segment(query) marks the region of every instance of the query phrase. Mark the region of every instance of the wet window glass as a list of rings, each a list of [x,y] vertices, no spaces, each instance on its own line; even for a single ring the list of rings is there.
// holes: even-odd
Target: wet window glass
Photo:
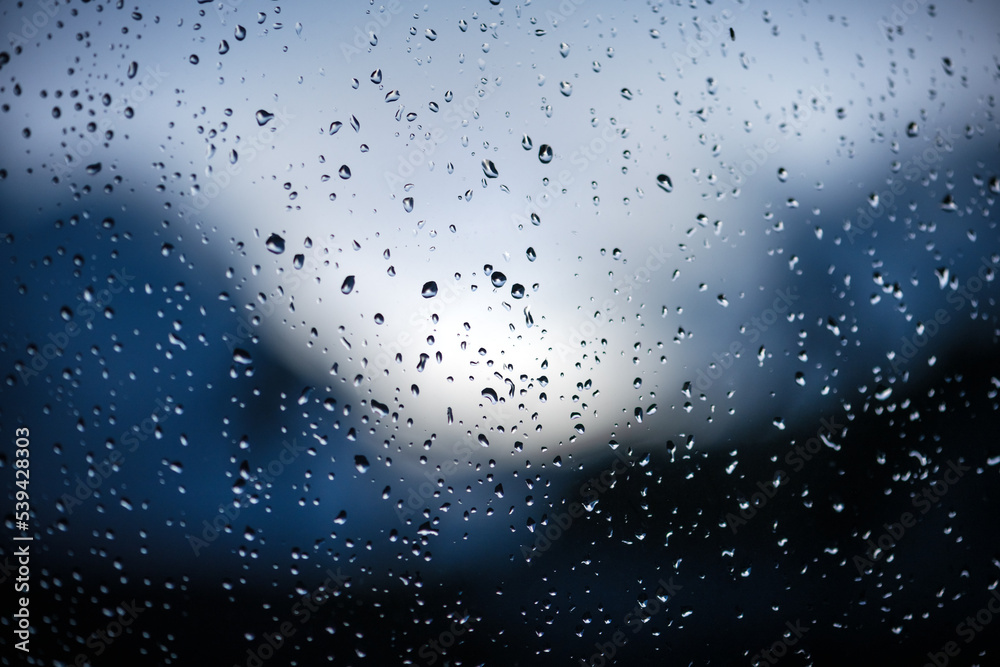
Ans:
[[[0,301],[0,464],[4,493],[2,663],[294,665],[992,665],[1000,649],[998,338],[1000,6],[990,1],[766,2],[761,0],[344,2],[252,0],[12,0],[0,6]]]

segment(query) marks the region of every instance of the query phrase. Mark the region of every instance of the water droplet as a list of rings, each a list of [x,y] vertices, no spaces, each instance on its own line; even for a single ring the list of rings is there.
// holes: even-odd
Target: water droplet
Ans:
[[[489,178],[497,178],[499,174],[497,169],[494,163],[487,159],[482,160],[482,168],[485,175]]]
[[[345,180],[349,179],[351,176],[351,172],[350,168],[346,165],[342,165],[339,170],[338,173],[341,178]]]
[[[505,275],[499,271],[495,271],[490,276],[493,286],[497,288],[502,287],[506,283],[507,279]]]
[[[498,404],[498,396],[495,390],[491,388],[487,387],[482,390],[481,395],[485,398],[490,401],[491,404]]]
[[[516,299],[522,299],[525,293],[525,289],[523,285],[519,283],[512,284],[511,293],[512,297]]]
[[[671,178],[665,174],[661,174],[657,176],[657,183],[659,187],[663,190],[668,193],[673,191],[673,186]]]
[[[355,275],[348,275],[342,283],[341,290],[343,294],[350,294],[354,287],[355,283]]]
[[[266,241],[265,245],[268,250],[275,254],[282,254],[285,250],[285,239],[276,233],[272,233]]]
[[[226,40],[221,40],[218,51],[219,55],[223,55],[229,52],[230,48]]]
[[[777,174],[778,178],[780,182],[786,182],[788,177],[788,173],[786,169],[782,167],[778,169]]]
[[[261,109],[256,112],[255,117],[257,122],[259,126],[264,126],[268,122],[274,118],[274,115],[267,111],[262,109]]]
[[[559,44],[559,52],[562,57],[566,58],[569,54],[570,50],[570,46],[567,43],[563,42]]]
[[[546,164],[550,163],[553,158],[553,151],[551,147],[547,144],[542,144],[539,148],[538,156],[541,163]]]
[[[239,348],[235,348],[233,355],[233,359],[235,363],[244,365],[248,365],[252,363],[252,357],[248,351]]]
[[[907,135],[912,138],[913,137],[917,137],[919,133],[919,125],[915,122],[911,122],[907,127]]]
[[[632,100],[633,98],[633,93],[627,88],[622,88],[620,92],[622,97],[627,100]]]
[[[382,81],[382,72],[379,67],[372,72],[370,76],[370,80],[375,84],[380,84]]]
[[[414,201],[413,197],[407,197],[403,199],[403,204],[404,210],[408,213],[412,212],[414,207]]]
[[[245,39],[247,32],[245,28],[241,25],[237,25],[234,31],[234,35],[237,40],[241,41]]]
[[[430,41],[435,41],[437,38],[437,32],[430,28],[425,29],[425,37]]]
[[[529,261],[534,262],[537,256],[536,252],[533,247],[529,247],[526,251],[526,256]]]
[[[343,123],[339,121],[335,121],[330,124],[328,133],[331,135],[335,134],[343,127]]]
[[[361,473],[365,473],[370,468],[370,464],[366,457],[362,455],[355,455],[355,468]]]
[[[422,288],[421,295],[425,298],[431,298],[437,295],[438,291],[438,287],[435,281],[429,281],[424,284]]]
[[[561,81],[559,85],[560,91],[562,95],[568,97],[572,94],[573,88],[572,84],[567,81]]]
[[[400,99],[400,95],[399,91],[394,89],[388,92],[385,96],[385,102],[389,103],[397,101]]]
[[[526,134],[524,134],[521,143],[522,147],[526,150],[530,150],[532,147],[532,141],[530,137]]]

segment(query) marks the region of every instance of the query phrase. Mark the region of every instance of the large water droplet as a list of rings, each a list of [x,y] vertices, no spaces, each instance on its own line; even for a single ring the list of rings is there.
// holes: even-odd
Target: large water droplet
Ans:
[[[267,111],[262,109],[261,109],[256,112],[255,117],[257,122],[259,126],[264,126],[268,122],[274,118],[274,115]]]
[[[275,254],[282,254],[285,250],[285,239],[276,233],[272,233],[266,241],[265,245],[268,250]]]
[[[539,148],[538,156],[541,163],[546,164],[550,163],[553,158],[553,151],[551,147],[547,144],[542,144]]]
[[[348,165],[342,165],[339,170],[338,173],[341,178],[345,180],[349,179],[351,176],[351,171]]]
[[[506,276],[502,273],[498,271],[494,271],[490,276],[493,286],[498,288],[503,286],[507,280]]]
[[[673,186],[671,178],[665,174],[661,174],[657,176],[657,183],[660,188],[666,192],[673,192]]]
[[[435,281],[429,281],[424,284],[422,288],[421,295],[425,298],[431,298],[437,295],[438,291],[438,287]]]
[[[487,159],[482,160],[482,168],[485,175],[489,178],[498,178],[498,171],[494,163]]]
[[[567,43],[563,42],[559,46],[559,52],[563,58],[568,56],[570,51],[570,47]]]
[[[252,357],[248,351],[239,348],[235,348],[233,355],[233,359],[235,363],[244,365],[248,365],[252,363]]]
[[[346,294],[350,294],[354,287],[355,283],[355,275],[348,275],[343,282],[341,288],[342,293]]]

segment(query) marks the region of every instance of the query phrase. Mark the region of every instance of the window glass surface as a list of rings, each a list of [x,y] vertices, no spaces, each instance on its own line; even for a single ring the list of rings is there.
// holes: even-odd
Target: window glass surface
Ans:
[[[996,665],[1000,622],[998,279],[1000,7],[992,2],[537,1],[347,2],[244,0],[161,2],[30,0],[0,4],[0,304],[0,467],[4,488],[2,664],[435,665]]]

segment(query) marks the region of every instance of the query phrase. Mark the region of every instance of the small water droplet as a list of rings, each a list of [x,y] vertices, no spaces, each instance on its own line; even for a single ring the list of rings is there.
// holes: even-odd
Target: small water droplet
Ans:
[[[497,178],[499,174],[497,169],[494,163],[487,159],[482,160],[482,168],[485,175],[489,178]]]
[[[344,280],[341,287],[342,294],[350,294],[354,287],[355,283],[355,275],[348,275]]]
[[[569,54],[570,50],[570,46],[567,43],[563,42],[559,44],[559,52],[562,57],[566,58]]]
[[[370,76],[370,80],[375,84],[380,84],[382,81],[382,72],[379,67],[372,72]]]
[[[539,148],[538,156],[541,163],[546,164],[550,163],[553,158],[553,151],[551,147],[547,144],[542,144]]]
[[[673,191],[673,186],[671,178],[665,174],[661,174],[657,176],[657,183],[659,187],[663,190],[668,193]]]

